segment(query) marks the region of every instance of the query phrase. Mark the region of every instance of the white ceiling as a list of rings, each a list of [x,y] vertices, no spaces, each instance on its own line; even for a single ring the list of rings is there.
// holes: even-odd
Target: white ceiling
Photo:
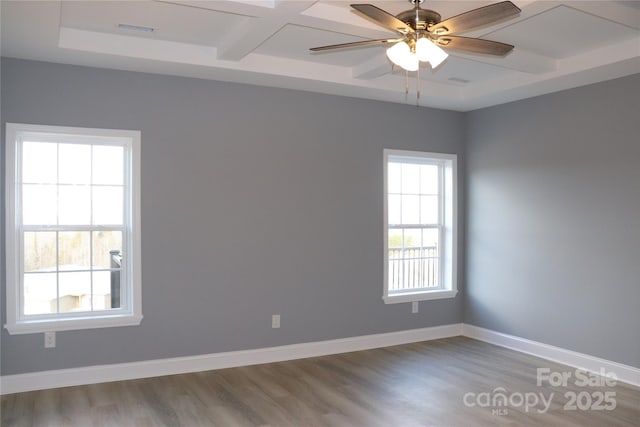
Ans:
[[[402,103],[415,104],[417,79],[413,73],[409,80],[410,94],[405,96],[405,74],[396,69],[393,73],[382,46],[346,49],[312,54],[310,47],[395,36],[352,10],[349,1],[280,0],[62,1],[17,1],[1,0],[0,4],[1,22],[1,52],[3,56],[63,63],[158,73],[289,88]],[[486,38],[515,45],[515,50],[503,58],[454,53],[437,69],[421,68],[419,105],[465,111],[619,77],[640,72],[640,1],[578,1],[512,0],[523,10],[519,17],[463,35]],[[426,0],[421,7],[438,11],[444,19],[494,1]],[[370,2],[394,15],[412,7],[406,0]],[[119,28],[118,23],[155,28],[149,33]]]

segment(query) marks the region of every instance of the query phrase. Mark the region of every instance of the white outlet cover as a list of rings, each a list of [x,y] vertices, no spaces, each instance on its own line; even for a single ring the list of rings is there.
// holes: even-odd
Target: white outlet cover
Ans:
[[[280,315],[276,314],[278,315],[272,315],[272,328],[280,328]]]
[[[419,302],[417,301],[413,301],[412,304],[412,313],[418,313],[419,311]]]
[[[44,335],[44,344],[45,348],[55,348],[56,346],[56,333],[54,332],[45,332]]]

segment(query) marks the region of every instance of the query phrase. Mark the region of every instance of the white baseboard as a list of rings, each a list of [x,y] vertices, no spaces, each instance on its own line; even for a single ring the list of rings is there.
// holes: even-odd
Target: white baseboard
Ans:
[[[297,344],[258,349],[136,362],[94,366],[4,376],[0,377],[0,394],[7,394],[54,388],[169,375],[267,363],[350,352],[430,340],[462,335],[463,324],[451,324],[440,326],[332,340]]]
[[[7,394],[54,388],[169,375],[275,362],[364,350],[451,337],[463,335],[472,338],[570,366],[597,373],[602,369],[614,373],[620,381],[640,387],[640,369],[584,354],[467,324],[451,324],[441,326],[315,342],[239,351],[116,364],[94,366],[11,375],[0,377],[0,394]]]
[[[502,333],[463,323],[463,336],[475,339],[518,351],[552,361],[598,374],[604,369],[606,373],[614,373],[619,381],[640,387],[640,369],[630,366],[561,348],[515,336]]]

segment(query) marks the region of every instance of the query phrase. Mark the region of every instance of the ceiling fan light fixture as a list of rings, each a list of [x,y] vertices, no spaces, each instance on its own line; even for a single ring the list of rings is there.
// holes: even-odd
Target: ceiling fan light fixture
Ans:
[[[396,65],[408,71],[414,71],[418,70],[419,66],[419,60],[416,54],[410,51],[412,50],[407,43],[402,41],[395,44],[391,47],[387,49],[386,53],[388,58]]]
[[[440,65],[449,55],[442,49],[436,45],[429,39],[426,37],[421,37],[416,43],[416,54],[419,60],[425,62],[429,62],[432,68],[434,69]]]
[[[407,10],[394,15],[371,4],[350,4],[353,9],[382,27],[400,34],[399,39],[377,39],[315,47],[309,50],[317,51],[369,45],[394,43],[386,51],[387,56],[394,66],[398,66],[406,70],[405,97],[408,93],[408,72],[416,72],[417,92],[417,104],[419,104],[420,92],[419,86],[420,61],[428,62],[432,69],[438,68],[449,56],[441,47],[474,53],[479,53],[497,56],[503,56],[513,50],[514,46],[504,43],[479,38],[458,36],[457,34],[466,32],[504,20],[514,18],[522,10],[508,0],[473,9],[444,20],[438,12],[419,7],[423,0],[409,0],[414,6],[411,10]]]

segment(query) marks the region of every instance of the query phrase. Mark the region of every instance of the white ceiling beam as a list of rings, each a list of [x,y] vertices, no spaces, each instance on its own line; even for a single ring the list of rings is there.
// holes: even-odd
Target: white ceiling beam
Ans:
[[[363,17],[362,15],[355,13],[353,9],[343,6],[318,2],[301,13],[300,16],[302,19],[307,18],[316,19],[317,22],[326,23],[323,25],[341,24],[343,29],[348,29],[345,32],[350,34],[354,27],[373,31],[373,34],[379,34],[381,31],[387,33],[390,31],[384,29],[380,26]],[[326,30],[332,30],[328,26]]]
[[[531,74],[541,74],[554,71],[557,67],[556,60],[552,58],[521,49],[516,47],[513,51],[504,57],[497,57],[486,55],[475,55],[471,54],[467,55],[459,52],[450,51],[451,55],[470,60]]]
[[[209,1],[211,0],[154,0],[161,3],[165,3],[206,10],[233,14],[252,17],[258,17],[268,15],[274,7],[274,1],[260,1],[246,2],[223,0]]]
[[[637,47],[640,43],[640,36],[557,61],[557,66],[555,71],[538,75],[530,74],[519,74],[497,80],[492,80],[480,85],[465,88],[464,95],[470,109],[484,107],[490,105],[487,101],[489,95],[494,102],[504,102],[533,96],[628,75],[637,70],[640,63],[640,57],[637,52]]]
[[[394,38],[395,36],[393,32],[384,30],[382,27],[373,27],[353,25],[348,23],[321,18],[316,16],[311,16],[302,14],[294,17],[290,20],[291,24],[303,26],[321,30],[328,31],[350,35],[356,37],[376,39],[379,38]]]
[[[239,61],[245,57],[258,47],[265,41],[282,28],[288,22],[283,19],[277,19],[255,18],[238,27],[227,36],[222,42],[218,44],[218,57],[222,60]]]
[[[219,59],[225,60],[238,61],[244,58],[291,21],[291,16],[296,16],[314,4],[316,0],[299,0],[297,1],[280,1],[276,3],[274,8],[260,17],[253,18],[229,33],[217,46]]]
[[[563,4],[563,1],[547,0],[529,0],[525,1],[515,1],[514,3],[521,8],[521,12],[518,16],[501,21],[496,24],[481,27],[477,29],[459,34],[466,37],[486,38],[491,39],[491,34],[501,29],[512,26],[518,23],[529,19],[539,14]],[[507,43],[509,42],[505,40],[495,40]]]
[[[130,57],[209,67],[216,67],[219,63],[216,59],[216,48],[207,46],[138,37],[134,36],[82,30],[60,26],[59,33],[58,47],[68,49],[104,54]]]
[[[386,59],[384,47],[380,53],[375,55],[370,59],[362,63],[352,67],[352,78],[359,79],[367,80],[372,79],[391,73],[392,69],[390,62]]]
[[[613,64],[630,60],[636,60],[640,59],[640,35],[631,39],[620,41],[616,43],[605,46],[577,55],[562,59],[558,61],[558,71],[566,73],[577,73],[581,71],[586,70],[603,67],[609,64]]]

